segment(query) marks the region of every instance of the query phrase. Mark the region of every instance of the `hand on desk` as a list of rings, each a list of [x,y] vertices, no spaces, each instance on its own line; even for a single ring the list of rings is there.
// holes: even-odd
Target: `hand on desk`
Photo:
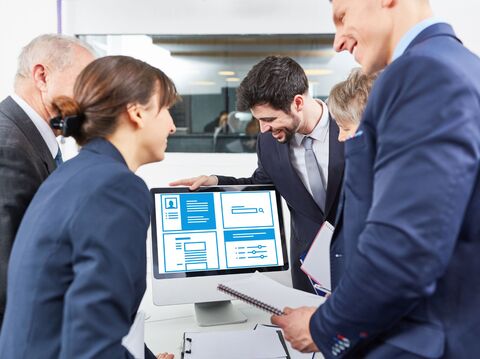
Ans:
[[[189,186],[190,190],[195,190],[199,188],[201,186],[213,186],[218,184],[218,179],[216,176],[212,175],[208,176],[204,175],[196,177],[183,179],[182,179],[172,182],[168,185],[173,186]]]
[[[310,320],[312,316],[317,309],[317,307],[302,307],[294,309],[286,307],[284,310],[285,315],[279,316],[275,315],[271,317],[271,323],[280,327],[283,331],[285,339],[290,342],[293,348],[302,352],[318,352],[319,350],[315,343],[314,343],[310,333],[309,326]]]
[[[166,353],[161,353],[157,354],[156,358],[159,359],[174,359],[174,354],[170,354],[165,352]]]

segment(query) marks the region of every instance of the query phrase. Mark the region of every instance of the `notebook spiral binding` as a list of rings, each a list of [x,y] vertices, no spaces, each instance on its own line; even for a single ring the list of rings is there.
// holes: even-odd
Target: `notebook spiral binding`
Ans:
[[[220,283],[217,287],[218,290],[228,294],[235,298],[243,301],[254,306],[266,311],[275,315],[284,315],[285,313],[281,310],[266,303],[244,294],[233,289]]]

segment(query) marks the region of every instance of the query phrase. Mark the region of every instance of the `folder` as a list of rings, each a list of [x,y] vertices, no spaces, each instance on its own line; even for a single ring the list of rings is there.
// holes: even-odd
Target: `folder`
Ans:
[[[285,342],[286,347],[287,345],[287,350],[291,358],[292,359],[324,359],[323,355],[319,352],[315,353],[302,353],[296,350],[292,347],[291,346],[289,342]],[[280,328],[277,326],[269,324],[257,324],[254,328],[254,330],[264,331],[267,330],[274,331],[278,331]]]
[[[190,332],[184,333],[182,356],[185,359],[247,359],[290,359],[290,357],[281,331],[262,331],[241,330],[237,331]]]
[[[331,241],[334,231],[334,227],[329,222],[325,221],[316,236],[301,265],[301,270],[315,283],[312,283],[315,289],[319,289],[327,293],[331,293],[330,264],[330,247]]]

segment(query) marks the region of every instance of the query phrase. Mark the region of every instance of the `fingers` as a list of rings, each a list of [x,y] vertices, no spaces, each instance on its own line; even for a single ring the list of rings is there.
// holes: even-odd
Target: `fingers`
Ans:
[[[293,309],[289,307],[285,307],[283,311],[285,315],[287,315],[293,312]]]
[[[174,355],[166,352],[162,353],[157,354],[157,359],[174,359]]]
[[[280,326],[279,322],[281,321],[281,316],[276,315],[272,315],[274,316],[271,316],[271,323],[275,325]]]
[[[217,185],[218,183],[218,178],[215,176],[209,176],[203,175],[201,176],[177,180],[170,183],[168,184],[171,186],[189,186],[190,191],[191,190],[195,190],[199,188],[201,186],[208,186]]]
[[[198,177],[194,177],[196,178],[187,178],[174,181],[169,183],[169,186],[191,186],[195,181]]]
[[[199,188],[200,186],[204,185],[208,185],[209,176],[201,176],[199,178],[198,176],[190,187],[191,190],[195,190]]]

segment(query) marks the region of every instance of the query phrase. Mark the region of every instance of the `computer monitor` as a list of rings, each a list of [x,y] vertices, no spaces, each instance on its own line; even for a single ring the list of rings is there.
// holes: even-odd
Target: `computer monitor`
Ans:
[[[194,303],[198,325],[214,325],[246,321],[242,313],[234,311],[228,296],[217,290],[217,285],[234,277],[244,276],[255,271],[274,272],[289,270],[280,195],[273,185],[227,186],[202,187],[197,191],[191,191],[185,187],[171,187],[150,189],[154,199],[154,210],[152,214],[152,227],[153,297],[155,305],[165,305]]]

